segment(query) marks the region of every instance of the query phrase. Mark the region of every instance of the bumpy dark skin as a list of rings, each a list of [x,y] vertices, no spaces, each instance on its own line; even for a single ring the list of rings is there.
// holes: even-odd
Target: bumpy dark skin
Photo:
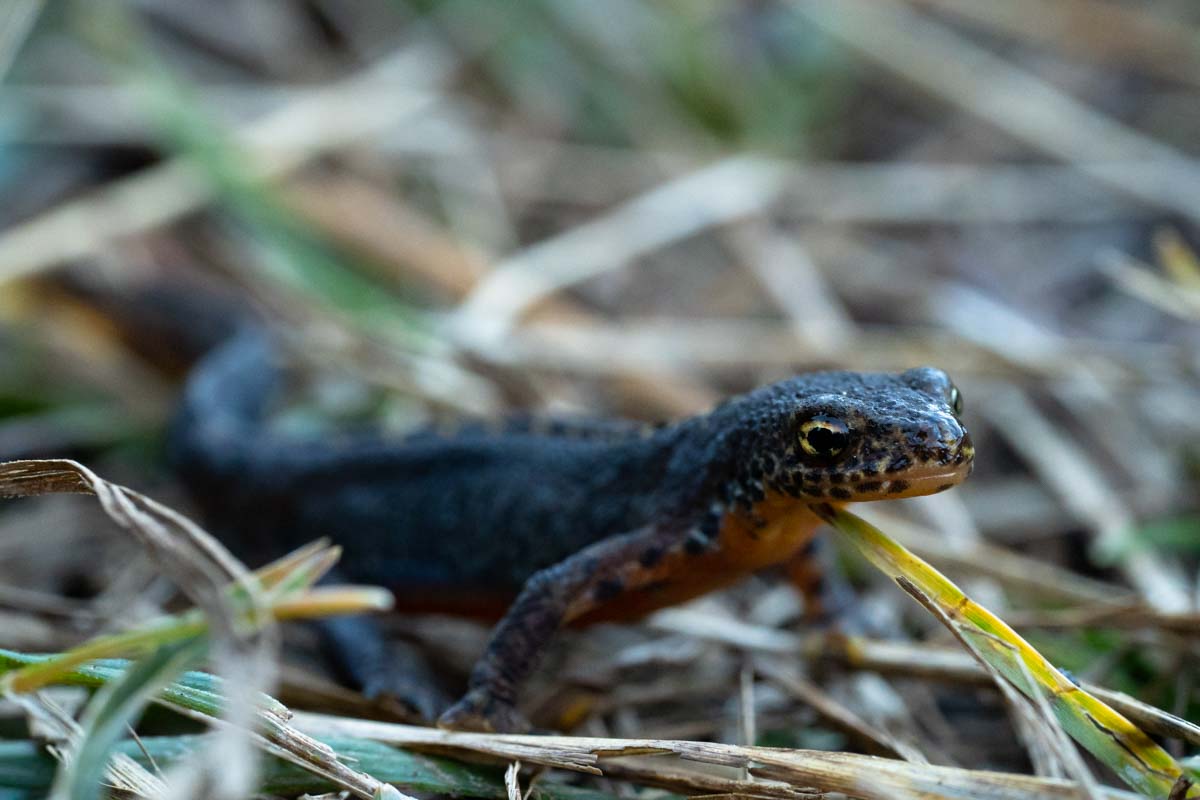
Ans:
[[[706,414],[657,428],[618,421],[540,424],[528,419],[499,426],[469,426],[449,437],[429,432],[391,441],[369,433],[321,442],[280,439],[262,425],[279,374],[267,338],[254,332],[241,335],[203,361],[190,380],[172,441],[176,462],[216,529],[240,543],[246,557],[266,559],[320,536],[329,536],[345,547],[341,577],[392,587],[402,607],[480,612],[510,604],[470,678],[469,693],[440,718],[445,727],[517,731],[526,725],[514,709],[518,690],[559,628],[604,619],[626,619],[709,592],[769,565],[782,564],[799,573],[818,522],[809,505],[908,497],[941,491],[965,479],[972,465],[973,447],[957,416],[962,402],[947,375],[927,367],[896,374],[825,372],[802,375],[732,399]],[[404,689],[370,621],[341,622],[331,633],[341,649],[355,647],[353,678],[371,690]]]

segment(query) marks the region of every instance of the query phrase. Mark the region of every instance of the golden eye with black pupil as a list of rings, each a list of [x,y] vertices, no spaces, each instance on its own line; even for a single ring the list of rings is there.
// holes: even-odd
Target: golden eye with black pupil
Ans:
[[[955,415],[961,415],[963,412],[963,401],[961,393],[957,387],[952,387],[950,393],[950,405]]]
[[[826,459],[835,457],[844,451],[850,441],[849,427],[843,422],[834,418],[819,416],[804,422],[800,428],[800,445],[806,454],[819,458]]]

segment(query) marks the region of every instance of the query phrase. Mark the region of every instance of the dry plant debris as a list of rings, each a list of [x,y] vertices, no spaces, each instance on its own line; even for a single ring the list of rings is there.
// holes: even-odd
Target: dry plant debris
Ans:
[[[237,731],[267,752],[295,763],[363,797],[399,796],[392,788],[343,764],[332,749],[298,732],[287,723],[289,711],[270,698],[259,695],[250,715],[233,700],[255,684],[253,653],[243,652],[237,673],[216,684],[210,676],[192,676],[192,686],[170,687],[170,682],[227,640],[245,640],[275,616],[286,618],[386,608],[380,601],[381,590],[308,591],[337,560],[337,553],[317,544],[250,574],[223,547],[187,518],[136,492],[104,480],[83,466],[67,460],[0,463],[0,496],[23,497],[62,492],[94,494],[110,517],[154,554],[166,573],[207,603],[199,609],[157,621],[150,626],[92,640],[67,653],[51,657],[31,658],[0,650],[0,690],[8,697],[24,695],[68,678],[77,683],[103,686],[83,719],[90,737],[69,727],[68,732],[78,746],[56,784],[58,793],[93,796],[101,769],[111,776],[118,766],[109,765],[110,749],[153,696],[228,731]],[[144,653],[144,659],[123,669],[96,660]],[[120,779],[118,786],[131,790],[130,780]],[[228,699],[215,693],[223,686]]]

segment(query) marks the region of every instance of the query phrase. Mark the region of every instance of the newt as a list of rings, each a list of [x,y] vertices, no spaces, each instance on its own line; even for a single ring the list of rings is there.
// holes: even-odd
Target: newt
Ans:
[[[712,591],[774,564],[802,574],[812,559],[811,542],[820,523],[810,506],[912,497],[943,491],[967,478],[975,451],[961,421],[962,397],[945,372],[927,366],[898,373],[815,372],[799,375],[725,401],[707,413],[656,427],[622,420],[540,421],[526,417],[492,425],[468,425],[451,434],[428,431],[392,438],[366,430],[318,440],[281,436],[266,424],[284,370],[267,334],[255,329],[235,336],[202,360],[188,380],[170,441],[174,460],[213,530],[265,559],[325,535],[344,547],[339,577],[393,588],[401,608],[502,614],[470,676],[467,693],[440,716],[439,725],[463,729],[517,731],[527,726],[516,708],[519,690],[560,628],[603,620],[628,620]],[[411,691],[402,662],[368,618],[332,621],[326,631],[351,679],[368,694]]]

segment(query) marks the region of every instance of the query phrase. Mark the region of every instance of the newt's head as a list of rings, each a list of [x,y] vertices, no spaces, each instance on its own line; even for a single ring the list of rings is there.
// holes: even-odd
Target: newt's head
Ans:
[[[962,482],[971,472],[974,450],[971,440],[958,418],[962,410],[961,394],[942,370],[926,367],[895,374],[827,372],[804,375],[767,387],[746,397],[742,412],[754,420],[750,426],[756,429],[748,459],[752,475],[763,488],[795,497],[852,502],[933,494]]]

